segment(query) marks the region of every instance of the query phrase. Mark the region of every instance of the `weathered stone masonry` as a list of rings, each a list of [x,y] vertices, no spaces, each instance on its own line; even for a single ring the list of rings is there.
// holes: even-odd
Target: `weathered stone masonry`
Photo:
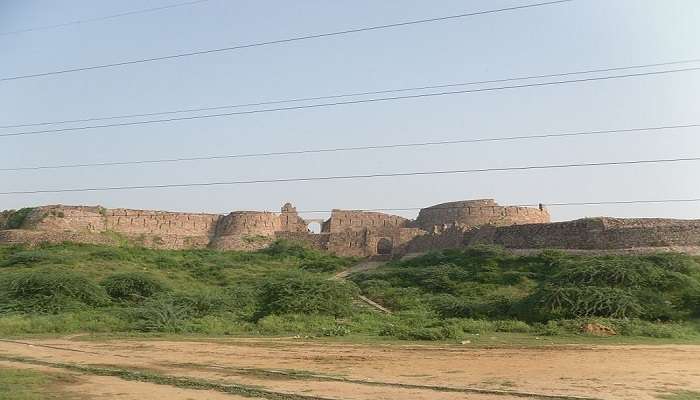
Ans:
[[[700,247],[700,220],[592,218],[551,224],[548,211],[543,207],[500,206],[492,199],[483,199],[445,203],[421,209],[415,221],[385,213],[348,210],[333,210],[329,219],[324,221],[318,234],[309,232],[308,224],[291,204],[285,204],[279,213],[252,211],[234,211],[227,215],[183,213],[121,209],[107,209],[100,207],[54,205],[34,208],[27,216],[18,229],[7,229],[8,213],[0,214],[0,243],[31,243],[71,241],[88,243],[115,244],[125,240],[148,247],[173,249],[190,248],[210,248],[224,250],[253,250],[266,247],[273,241],[281,238],[305,243],[315,248],[341,255],[363,257],[382,255],[387,256],[466,246],[480,243],[500,245],[511,249],[539,249],[548,248],[590,250],[638,249],[644,248],[659,249],[672,248],[697,252]]]

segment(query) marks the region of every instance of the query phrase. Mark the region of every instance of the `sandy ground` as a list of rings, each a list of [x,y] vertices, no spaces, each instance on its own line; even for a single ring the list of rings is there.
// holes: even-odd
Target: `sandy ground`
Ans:
[[[342,344],[287,340],[237,339],[213,341],[114,340],[104,341],[83,341],[78,338],[50,340],[23,340],[19,342],[0,341],[0,356],[15,357],[82,366],[95,365],[116,367],[136,371],[145,369],[159,374],[260,388],[285,396],[291,394],[331,399],[402,399],[433,400],[472,399],[477,400],[529,398],[544,399],[559,396],[604,399],[656,399],[660,394],[683,390],[700,391],[700,345],[552,346],[533,348],[472,348],[465,346],[370,345]],[[76,382],[66,386],[66,390],[97,399],[234,399],[243,397],[208,390],[182,389],[167,385],[129,381],[111,376],[98,376],[82,372]],[[15,367],[38,368],[30,363],[12,362]]]

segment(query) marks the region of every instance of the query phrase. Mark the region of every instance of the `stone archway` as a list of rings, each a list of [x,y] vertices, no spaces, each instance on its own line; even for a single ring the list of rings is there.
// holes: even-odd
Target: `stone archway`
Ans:
[[[380,238],[377,243],[377,254],[380,255],[388,255],[392,254],[393,248],[393,243],[391,239],[385,238]]]

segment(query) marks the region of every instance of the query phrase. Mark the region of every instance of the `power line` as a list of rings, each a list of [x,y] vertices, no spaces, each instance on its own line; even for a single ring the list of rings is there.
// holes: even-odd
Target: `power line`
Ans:
[[[457,144],[525,140],[597,135],[622,133],[651,132],[664,130],[700,127],[700,122],[691,124],[618,129],[570,132],[560,133],[548,133],[531,135],[509,136],[490,138],[479,138],[435,141],[411,143],[399,143],[380,145],[373,145],[346,147],[307,149],[272,152],[231,154],[227,155],[215,155],[175,158],[127,161],[115,161],[107,162],[66,164],[0,168],[0,171],[18,171],[94,167],[153,164],[183,162],[212,160],[246,158],[271,157],[280,156],[352,151],[375,150],[432,146]]]
[[[526,203],[509,205],[489,206],[480,206],[483,207],[503,208],[512,207],[540,207],[538,206],[551,207],[586,206],[615,205],[650,204],[679,203],[700,202],[700,198],[677,198],[673,199],[649,199],[627,200],[592,201],[584,202],[556,202]],[[422,207],[371,208],[357,209],[322,209],[300,210],[296,211],[297,214],[310,214],[329,213],[336,211],[373,212],[394,211],[418,211],[424,209],[437,210],[464,209],[464,206],[424,206]],[[147,212],[99,215],[72,215],[68,217],[72,219],[84,218],[125,217],[133,217],[160,216],[168,214],[180,214],[213,215],[223,216],[231,212],[240,212],[242,211],[192,213],[176,211],[154,211]],[[281,214],[293,214],[293,212],[271,210],[258,210],[253,212],[261,212]],[[147,211],[145,210],[135,210],[138,211]]]
[[[9,125],[0,125],[2,129],[25,127],[77,123],[129,118],[144,117],[193,112],[211,111],[216,110],[289,103],[322,100],[371,95],[444,88],[517,81],[596,73],[655,67],[693,63],[700,62],[700,58],[664,62],[617,67],[611,67],[555,73],[535,75],[529,75],[497,79],[428,85],[404,88],[355,92],[321,96],[292,98],[243,103],[239,104],[192,108],[155,112],[126,114],[120,115],[67,120],[38,122]]]
[[[209,1],[207,0],[196,0],[187,2],[171,4],[169,5],[144,9],[129,11],[110,15],[71,21],[58,24],[41,26],[16,30],[14,31],[0,32],[0,36],[3,36],[37,31],[53,29],[69,26],[100,21],[138,14],[159,11],[184,6],[192,5]]]
[[[538,7],[570,2],[575,0],[557,0],[511,7],[459,14],[425,19],[407,21],[396,23],[363,27],[323,33],[306,35],[268,41],[257,42],[221,48],[202,50],[156,57],[137,59],[118,62],[81,67],[31,74],[6,77],[1,77],[0,81],[7,81],[63,74],[75,72],[108,68],[166,60],[237,50],[313,39],[386,29],[450,20],[469,17]]]
[[[118,123],[54,129],[30,131],[0,134],[0,137],[6,137],[45,134],[53,134],[74,131],[139,125],[191,120],[232,116],[307,109],[355,104],[372,103],[398,100],[424,98],[451,95],[494,91],[535,87],[551,86],[555,85],[596,81],[667,74],[700,70],[700,67],[688,68],[609,76],[536,83],[495,87],[429,93],[399,96],[366,99],[347,101],[295,106],[242,111],[172,118],[153,120]]]
[[[379,178],[414,176],[421,176],[474,173],[557,169],[580,167],[632,165],[700,161],[700,157],[688,157],[686,158],[678,158],[643,160],[622,161],[610,162],[578,163],[521,166],[517,167],[504,167],[450,170],[419,171],[415,172],[381,173],[311,177],[280,178],[245,180],[172,184],[139,185],[131,186],[114,186],[83,188],[51,189],[0,192],[0,195],[55,193],[78,192],[107,191],[190,187],[224,186],[248,184],[301,182]]]

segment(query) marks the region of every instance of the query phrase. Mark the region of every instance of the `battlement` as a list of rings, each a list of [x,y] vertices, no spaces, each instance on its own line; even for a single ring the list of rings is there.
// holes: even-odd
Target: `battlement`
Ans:
[[[422,209],[415,220],[379,212],[334,209],[327,220],[303,220],[291,203],[286,203],[279,212],[247,211],[234,211],[226,215],[125,209],[108,209],[98,206],[73,206],[55,205],[38,207],[17,212],[7,211],[0,213],[0,243],[34,243],[71,241],[88,243],[117,244],[126,240],[138,245],[156,248],[210,248],[222,250],[255,250],[263,248],[279,238],[303,242],[315,248],[332,252],[339,255],[363,257],[378,255],[392,255],[459,247],[480,243],[489,243],[515,249],[555,248],[584,250],[683,247],[700,247],[700,220],[595,218],[553,223],[545,207],[501,206],[491,198],[443,203]],[[321,232],[315,235],[308,228],[309,222],[322,222]]]
[[[501,206],[492,199],[473,200],[444,203],[421,209],[416,220],[416,226],[427,231],[433,231],[435,226],[461,226],[465,228],[473,228],[487,225],[502,226],[536,223],[546,223],[551,221],[548,211],[542,206],[538,208],[513,206]]]

